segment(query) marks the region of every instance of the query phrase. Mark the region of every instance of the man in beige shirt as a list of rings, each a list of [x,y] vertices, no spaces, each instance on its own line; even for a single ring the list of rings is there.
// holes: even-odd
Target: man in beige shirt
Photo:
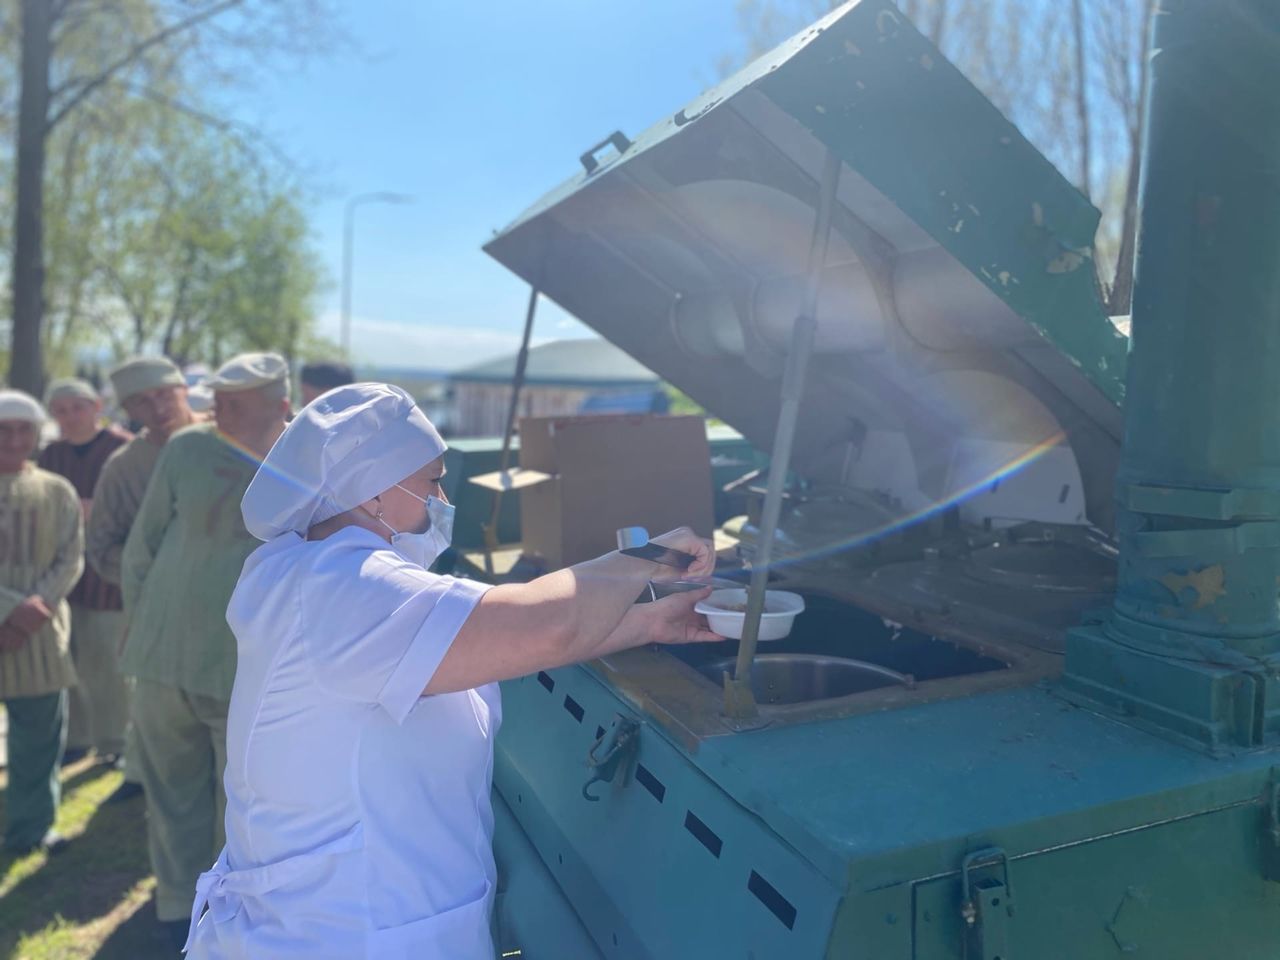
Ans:
[[[162,449],[175,432],[198,421],[188,405],[186,382],[177,366],[164,357],[145,357],[129,360],[111,371],[110,377],[117,398],[130,418],[144,427],[130,442],[112,454],[103,467],[96,484],[86,532],[87,561],[107,583],[121,584],[121,556]],[[125,782],[107,801],[113,803],[129,800],[143,791],[135,771],[127,763],[133,747],[131,728],[125,741]]]
[[[19,856],[43,847],[53,853],[66,844],[52,829],[60,792],[58,768],[65,741],[68,687],[77,683],[70,653],[70,613],[66,599],[83,571],[83,529],[80,499],[69,481],[30,462],[46,415],[37,400],[17,390],[0,390],[0,698],[8,714],[8,781],[5,798],[4,848]]]

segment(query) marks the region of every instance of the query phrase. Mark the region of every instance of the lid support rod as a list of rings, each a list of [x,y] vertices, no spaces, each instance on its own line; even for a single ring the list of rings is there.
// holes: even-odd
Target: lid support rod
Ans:
[[[807,264],[807,279],[801,310],[794,324],[782,379],[781,406],[771,453],[768,481],[761,523],[758,552],[753,564],[743,631],[733,677],[725,676],[725,714],[733,719],[748,720],[758,716],[758,707],[751,689],[751,669],[756,650],[774,542],[808,367],[815,337],[817,308],[823,268],[825,264],[841,169],[841,160],[833,151],[827,149],[820,187],[818,204]]]
[[[515,428],[518,403],[524,382],[531,337],[539,294],[538,286],[531,286],[521,344],[517,357],[515,372],[512,383],[512,392],[507,415],[499,467],[500,474],[505,474],[509,467],[510,451]],[[493,553],[497,549],[499,520],[504,490],[498,489],[494,493],[489,521],[482,526],[484,545],[484,560],[486,577],[492,578],[494,574]]]

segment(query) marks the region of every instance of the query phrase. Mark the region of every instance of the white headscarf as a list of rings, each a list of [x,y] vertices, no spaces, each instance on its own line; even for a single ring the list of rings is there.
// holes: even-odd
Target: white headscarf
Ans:
[[[373,498],[443,454],[447,447],[437,431],[407,393],[395,386],[376,383],[361,383],[335,388],[303,409],[275,443],[248,488],[241,504],[247,531],[265,542],[290,531],[303,535],[311,526]]]

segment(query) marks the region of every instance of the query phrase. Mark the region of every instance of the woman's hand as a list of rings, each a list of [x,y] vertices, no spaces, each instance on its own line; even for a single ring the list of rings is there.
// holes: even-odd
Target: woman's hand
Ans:
[[[694,612],[695,604],[711,594],[710,588],[700,590],[678,592],[646,604],[637,604],[630,612],[630,616],[635,618],[637,628],[643,637],[643,642],[663,644],[679,644],[723,641],[725,638],[707,629],[705,617]]]
[[[681,527],[652,539],[653,543],[693,555],[695,559],[685,571],[678,571],[674,568],[666,568],[661,579],[684,578],[694,579],[711,576],[714,571],[716,559],[712,542],[699,537],[688,527]]]

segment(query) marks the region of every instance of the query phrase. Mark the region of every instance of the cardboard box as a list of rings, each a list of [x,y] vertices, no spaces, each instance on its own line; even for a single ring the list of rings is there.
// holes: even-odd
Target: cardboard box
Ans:
[[[520,421],[520,468],[471,478],[472,482],[492,490],[519,491],[523,553],[544,559],[551,570],[589,559],[616,549],[616,529],[644,525],[654,537],[678,526],[688,526],[709,539],[714,528],[709,448],[703,419],[695,416],[595,416],[585,417],[527,418]]]

